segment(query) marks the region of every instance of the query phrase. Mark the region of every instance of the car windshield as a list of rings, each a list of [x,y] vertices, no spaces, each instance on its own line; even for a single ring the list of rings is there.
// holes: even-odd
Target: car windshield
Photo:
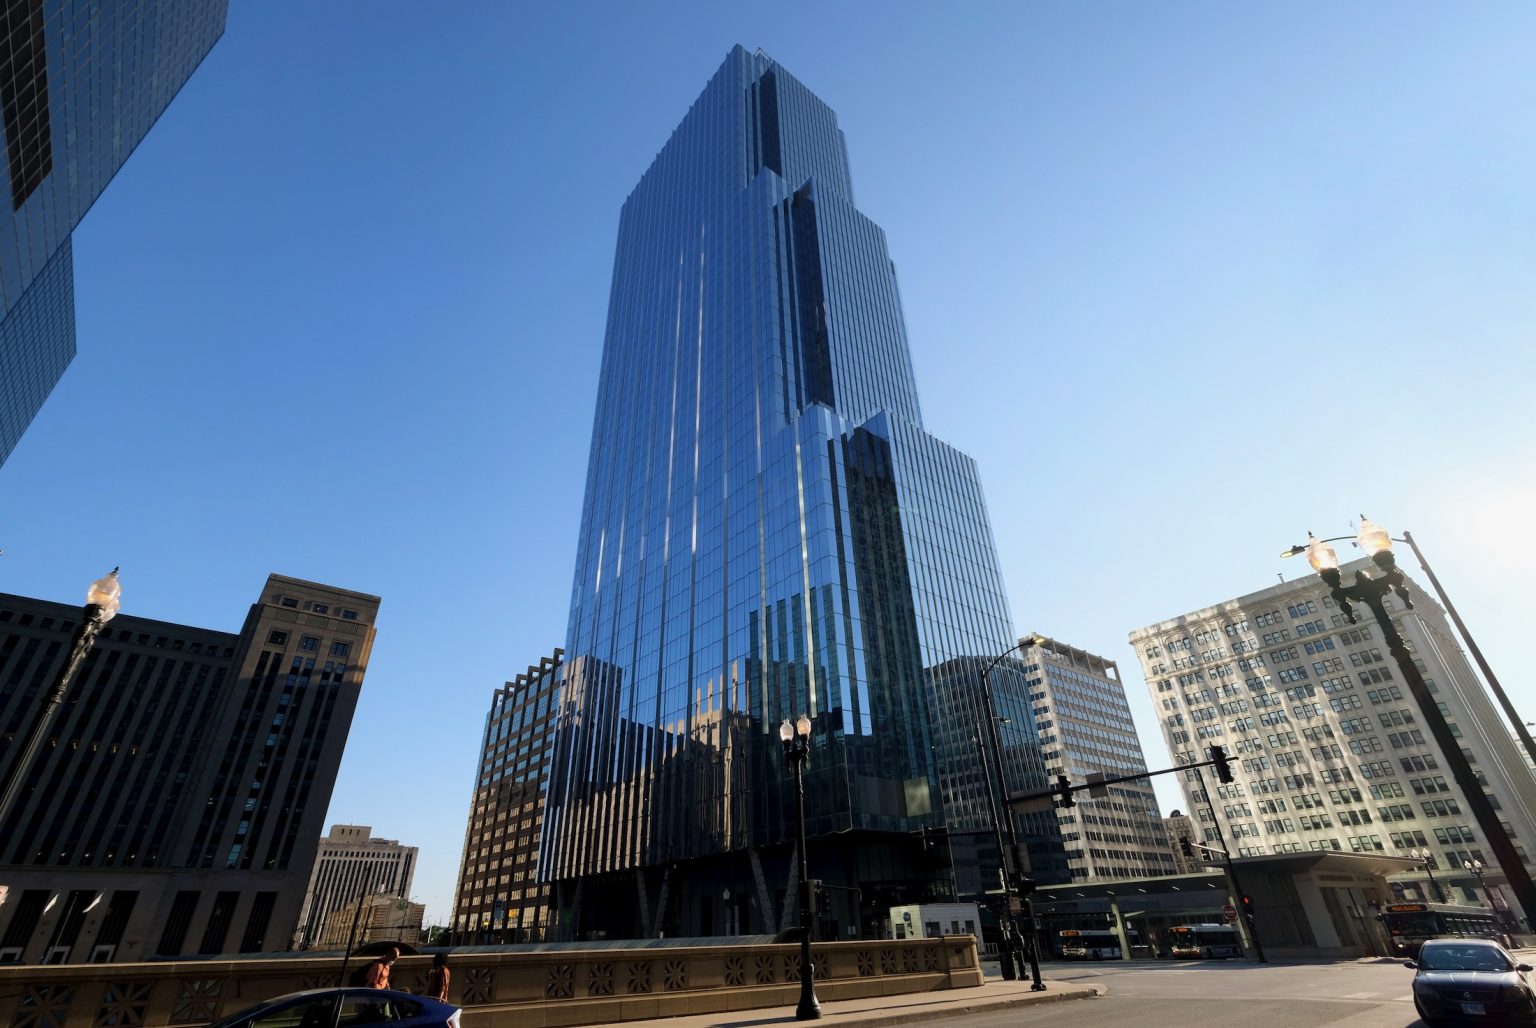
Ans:
[[[1429,970],[1506,972],[1513,969],[1507,956],[1495,946],[1426,945],[1421,951],[1418,963],[1421,969]]]

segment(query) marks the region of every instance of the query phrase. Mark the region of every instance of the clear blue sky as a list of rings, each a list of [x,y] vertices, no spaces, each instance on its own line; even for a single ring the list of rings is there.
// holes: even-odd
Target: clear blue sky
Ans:
[[[1528,3],[1195,4],[370,3],[234,3],[227,34],[75,234],[80,355],[0,475],[0,590],[75,602],[101,571],[122,564],[125,612],[234,630],[270,570],[382,595],[379,638],[329,815],[422,847],[416,891],[434,921],[448,917],[482,720],[494,687],[562,643],[618,211],[624,197],[732,44],[764,48],[837,110],[849,143],[859,206],[886,230],[899,273],[928,428],[979,460],[1019,631],[1039,630],[1121,661],[1152,764],[1168,760],[1125,635],[1133,628],[1306,571],[1275,556],[1308,530],[1339,535],[1358,512],[1416,533],[1526,715],[1536,720],[1536,692],[1521,660],[1536,548],[1517,536],[1536,520],[1536,286],[1536,7]]]

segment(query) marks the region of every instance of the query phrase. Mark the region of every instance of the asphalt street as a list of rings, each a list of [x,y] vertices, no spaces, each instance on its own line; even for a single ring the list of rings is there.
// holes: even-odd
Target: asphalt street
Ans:
[[[1420,1024],[1411,1001],[1411,972],[1398,961],[1382,959],[1332,963],[1258,964],[1235,961],[1145,961],[1080,964],[1054,962],[1042,968],[1046,979],[1103,986],[1108,995],[1061,1005],[1006,1009],[926,1023],[973,1028],[1005,1028],[1066,1020],[1097,1028],[1196,1028],[1247,1024],[1269,1028],[1304,1028],[1326,1025],[1342,1028],[1402,1028]]]

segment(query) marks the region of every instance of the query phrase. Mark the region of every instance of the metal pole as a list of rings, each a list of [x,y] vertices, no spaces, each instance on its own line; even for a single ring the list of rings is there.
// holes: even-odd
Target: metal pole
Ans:
[[[1518,737],[1532,761],[1536,763],[1536,741],[1531,736],[1475,641],[1412,536],[1411,532],[1404,531],[1404,539],[1409,545],[1446,611],[1454,623]],[[1527,917],[1536,916],[1536,912],[1527,911]]]
[[[1453,734],[1384,605],[1383,595],[1393,583],[1391,578],[1373,579],[1357,573],[1355,584],[1347,591],[1336,585],[1336,575],[1331,584],[1347,599],[1358,599],[1370,608],[1404,679],[1407,683],[1438,746],[1499,865],[1516,896],[1528,921],[1536,917],[1536,887],[1476,777],[1458,739]],[[1393,569],[1389,551],[1386,555],[1389,576]]]
[[[1433,870],[1430,863],[1427,859],[1425,862],[1425,869],[1429,877],[1430,884],[1435,897],[1435,901],[1443,903],[1446,902],[1443,891],[1433,875]]]
[[[997,775],[998,806],[994,813],[994,829],[1001,823],[1006,826],[1010,848],[1005,853],[998,838],[1000,862],[1003,870],[1004,901],[1007,907],[1010,946],[1023,947],[1023,936],[1012,913],[1013,898],[1019,893],[1019,871],[1017,864],[1019,846],[1016,827],[1011,812],[1003,802],[1008,795],[995,702],[989,676],[992,669],[1005,657],[1016,650],[1021,651],[1039,643],[1038,637],[1032,637],[999,656],[982,673],[983,694],[990,729],[989,736],[993,751]],[[1024,902],[1030,936],[1025,951],[1030,964],[1032,981],[1031,991],[1043,991],[1046,987],[1040,977],[1038,954],[1038,940],[1033,919],[1032,906],[1026,897]],[[1021,977],[1023,971],[1018,965],[1018,952],[1016,947],[1009,954],[1016,970]]]
[[[88,603],[84,609],[84,617],[73,633],[70,653],[63,668],[51,687],[35,716],[19,754],[8,770],[4,786],[0,793],[0,825],[4,825],[19,792],[22,781],[30,767],[39,747],[73,677],[106,620],[102,606]]]
[[[981,724],[978,720],[975,724],[975,739],[986,787],[989,813],[991,817],[995,843],[999,856],[999,881],[1004,893],[998,919],[1000,934],[1000,958],[1002,977],[1006,980],[1014,980],[1017,976],[1018,966],[1011,946],[1015,934],[1009,901],[1011,894],[1007,873],[1001,824],[1002,819],[998,809],[996,791],[982,738]]]
[[[809,739],[803,737],[796,740],[795,748],[789,752],[795,779],[798,831],[798,861],[801,925],[800,996],[796,1011],[796,1020],[820,1019],[821,1010],[814,992],[814,966],[812,961],[811,944],[812,925],[807,853],[807,836],[803,781],[803,769],[808,757]]]
[[[1241,902],[1243,894],[1232,859],[1231,851],[1222,831],[1220,822],[1215,813],[1213,802],[1207,789],[1201,770],[1197,767],[1194,769],[1201,793],[1205,796],[1207,807],[1210,811],[1218,842],[1224,852],[1225,869],[1234,893],[1233,899],[1238,905],[1239,924],[1244,925],[1259,962],[1267,963],[1258,935],[1256,920],[1250,924],[1246,922],[1247,913]]]

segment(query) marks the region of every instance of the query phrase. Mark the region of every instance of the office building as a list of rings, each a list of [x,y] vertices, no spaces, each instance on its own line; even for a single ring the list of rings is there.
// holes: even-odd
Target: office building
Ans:
[[[18,798],[0,829],[0,879],[10,890],[0,910],[0,962],[84,962],[283,950],[293,938],[324,818],[373,642],[379,598],[272,574],[238,633],[171,624],[123,612],[105,625],[74,679],[37,756],[23,772]],[[0,775],[8,774],[43,694],[62,669],[82,607],[0,593]]]
[[[1148,771],[1116,663],[1060,641],[1036,636],[1037,644],[1025,649],[1027,685],[1048,775],[1063,775],[1077,783],[1096,775],[1109,779]],[[1078,792],[1074,806],[1056,809],[1072,881],[1144,877],[1175,873],[1175,865],[1150,779],[1102,786],[1103,796]],[[1013,724],[1000,727],[1005,739],[1013,733]]]
[[[0,105],[9,210],[0,203],[0,465],[7,457],[76,353],[71,233],[224,31],[228,0],[9,0],[0,19]]]
[[[317,937],[330,914],[352,901],[379,893],[409,898],[418,857],[418,847],[401,845],[397,840],[372,837],[370,826],[333,825],[328,835],[321,839],[302,908],[293,948],[313,949]]]
[[[1207,745],[1220,744],[1231,757],[1235,782],[1220,786],[1207,771],[1208,797],[1188,778],[1181,783],[1204,842],[1215,845],[1218,823],[1238,855],[1346,852],[1406,857],[1423,848],[1432,852],[1437,881],[1459,902],[1484,904],[1477,881],[1462,869],[1467,861],[1491,862],[1461,788],[1446,771],[1439,749],[1367,610],[1351,625],[1318,577],[1307,575],[1131,632],[1169,747],[1179,762],[1203,759]],[[1386,606],[1527,866],[1536,829],[1536,782],[1432,596],[1409,578],[1413,610],[1390,598]],[[1428,877],[1416,870],[1392,878],[1408,897],[1429,898]],[[1487,876],[1501,911],[1510,907],[1503,877],[1494,865]],[[1362,559],[1342,567],[1344,582],[1375,565]]]
[[[734,48],[623,203],[576,561],[555,752],[539,862],[565,923],[578,933],[693,935],[774,930],[792,917],[793,785],[777,734],[781,721],[804,713],[813,721],[806,790],[811,874],[828,884],[822,933],[876,935],[892,906],[973,895],[997,882],[986,782],[977,765],[973,726],[983,714],[980,671],[1016,643],[978,472],[972,459],[928,433],[921,413],[895,275],[882,230],[856,207],[842,131],[832,110],[769,56]],[[1043,786],[1043,766],[1016,657],[990,672],[998,709],[1023,732],[1005,755],[1010,790]],[[1053,816],[1020,817],[1021,840],[1037,877],[1066,876]],[[949,828],[945,844],[924,847],[920,829]]]
[[[426,905],[413,902],[400,895],[380,892],[352,900],[326,914],[311,949],[345,951],[373,943],[394,942],[414,947],[422,944],[422,927]]]
[[[547,941],[552,924],[549,886],[537,880],[538,850],[541,836],[562,654],[559,649],[495,692],[483,732],[481,754],[462,856],[451,929],[456,943],[481,943]]]

